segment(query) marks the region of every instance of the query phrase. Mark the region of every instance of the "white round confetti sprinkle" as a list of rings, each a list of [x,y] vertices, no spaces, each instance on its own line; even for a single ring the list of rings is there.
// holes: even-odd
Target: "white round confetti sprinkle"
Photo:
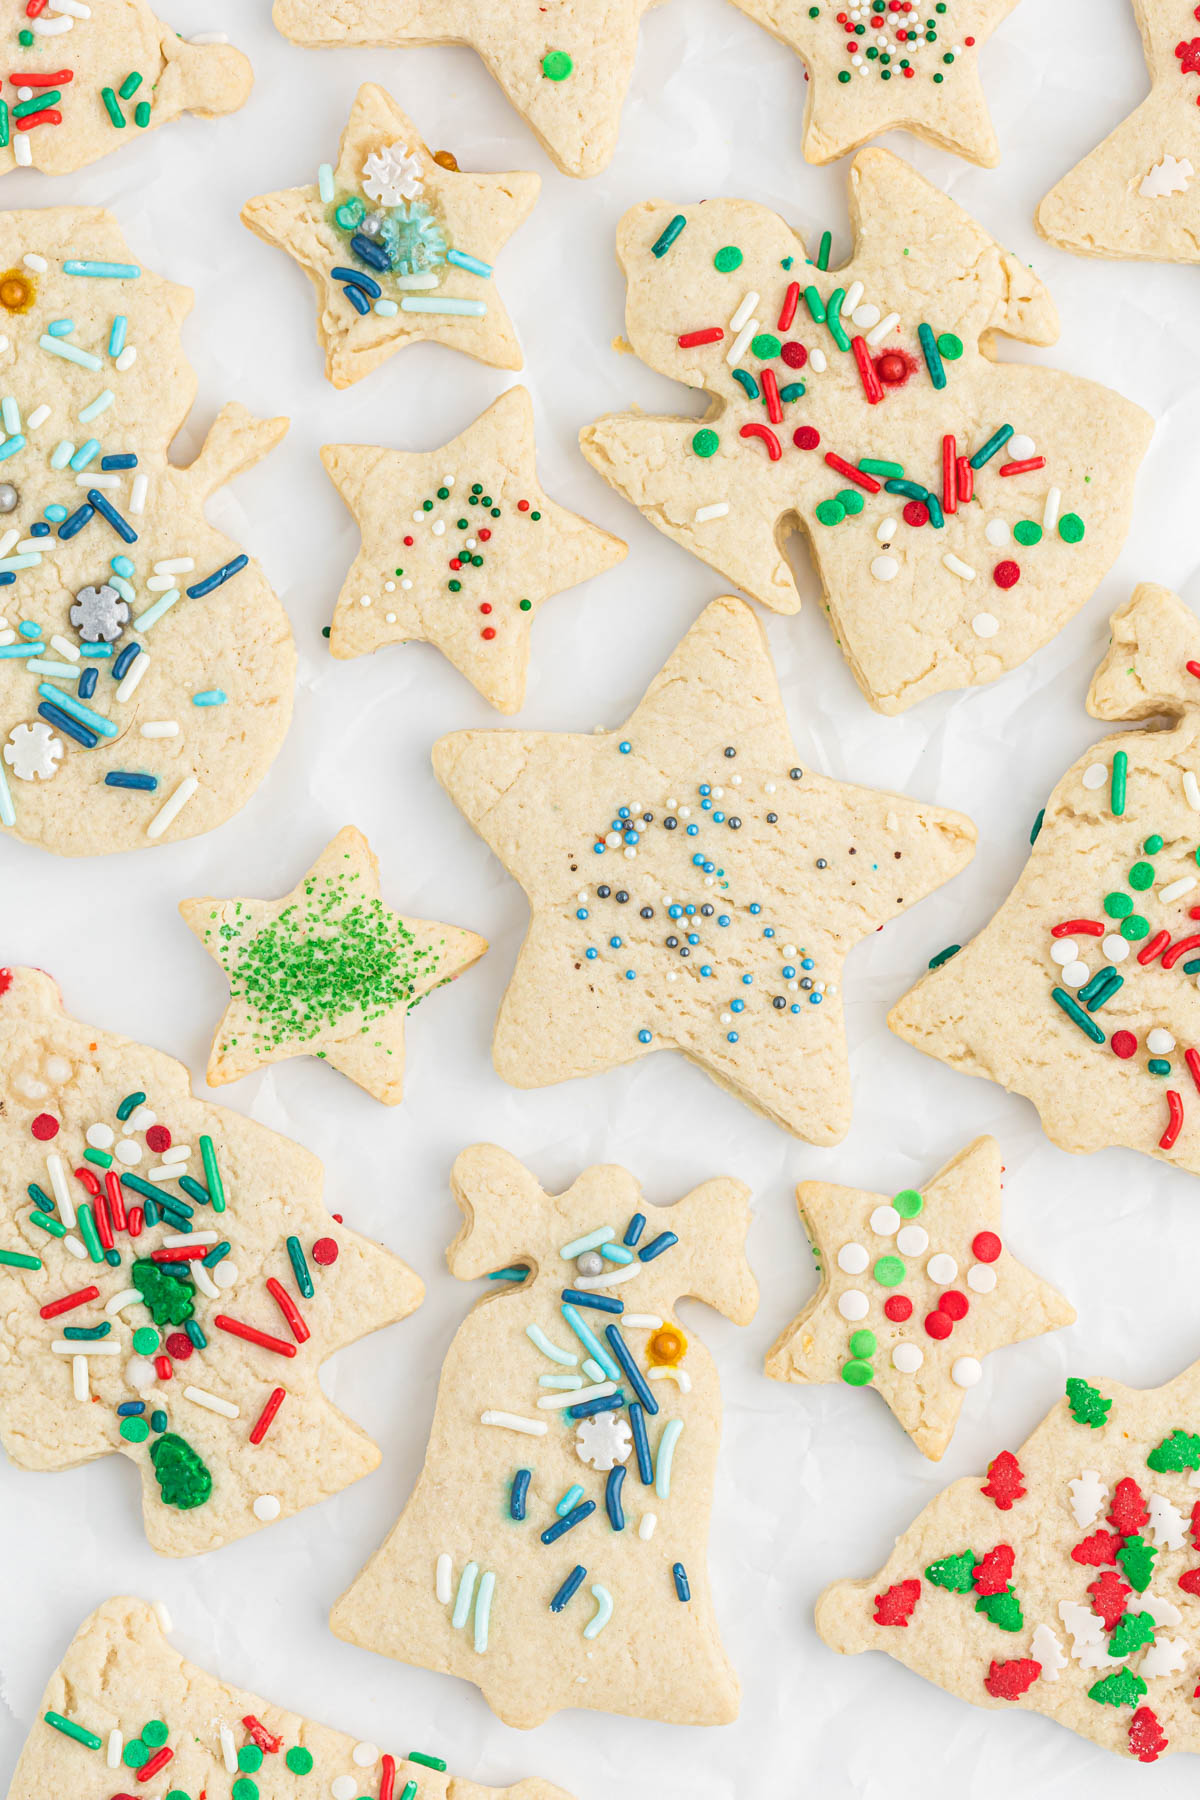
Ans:
[[[362,608],[369,608],[373,603],[372,596],[365,594],[360,597],[359,603]]]
[[[131,1138],[121,1138],[115,1145],[114,1154],[119,1161],[128,1166],[134,1166],[140,1162],[143,1154],[141,1145]]]
[[[1103,939],[1101,947],[1103,955],[1111,963],[1119,963],[1125,960],[1130,952],[1131,947],[1129,942],[1118,934],[1110,934]]]
[[[900,1343],[892,1350],[892,1364],[898,1371],[908,1374],[914,1373],[923,1365],[924,1353],[916,1344]]]
[[[961,1357],[956,1359],[951,1368],[951,1378],[956,1385],[965,1388],[970,1388],[977,1384],[982,1377],[982,1367],[977,1359],[970,1357]]]
[[[871,1230],[880,1236],[892,1236],[899,1228],[901,1221],[899,1212],[892,1205],[880,1205],[872,1211],[869,1222]]]
[[[380,1758],[380,1749],[375,1745],[368,1742],[361,1742],[356,1744],[352,1752],[352,1760],[359,1767],[372,1767]]]
[[[1006,546],[1011,540],[1011,529],[1005,520],[997,518],[988,521],[985,530],[986,539],[991,546],[998,548]]]
[[[909,1224],[902,1227],[897,1235],[896,1246],[903,1255],[920,1256],[928,1247],[929,1239],[927,1231],[919,1225]]]
[[[1090,972],[1088,965],[1084,961],[1076,960],[1069,963],[1062,969],[1061,978],[1065,986],[1072,988],[1080,988],[1089,980]]]
[[[1015,434],[1009,441],[1005,447],[1005,459],[1016,461],[1024,461],[1036,456],[1036,447],[1033,439],[1024,434]]]
[[[229,1258],[225,1258],[212,1269],[212,1278],[217,1286],[223,1290],[229,1290],[235,1285],[238,1279],[239,1271]]]
[[[139,1391],[145,1391],[154,1385],[157,1378],[153,1362],[141,1357],[132,1357],[125,1366],[125,1377],[130,1386]]]
[[[866,1295],[855,1289],[849,1289],[838,1299],[838,1310],[842,1317],[851,1321],[856,1321],[865,1317],[869,1310],[869,1302]]]
[[[257,1496],[253,1503],[253,1511],[256,1518],[263,1522],[271,1522],[278,1518],[281,1511],[281,1503],[277,1497],[269,1494],[264,1494]]]
[[[999,622],[995,616],[987,612],[979,612],[972,620],[972,628],[976,635],[985,639],[993,637],[999,631]]]
[[[966,1278],[967,1284],[973,1291],[981,1294],[991,1292],[996,1288],[997,1277],[993,1268],[986,1264],[977,1263],[970,1266]]]
[[[850,1274],[860,1274],[868,1267],[869,1255],[864,1246],[855,1242],[849,1242],[841,1247],[837,1257],[838,1267],[844,1272]]]
[[[86,1141],[91,1147],[106,1151],[111,1147],[114,1141],[114,1133],[110,1126],[103,1123],[97,1123],[88,1128],[86,1135]]]
[[[954,1258],[945,1253],[938,1253],[931,1257],[926,1267],[926,1272],[930,1280],[939,1285],[948,1285],[954,1281],[957,1275],[958,1267]]]
[[[64,1083],[72,1074],[72,1065],[68,1060],[59,1056],[50,1056],[45,1065],[45,1072],[48,1080],[56,1084]]]
[[[1176,1039],[1166,1028],[1156,1027],[1150,1030],[1147,1036],[1146,1043],[1147,1050],[1154,1056],[1166,1056],[1175,1048]]]
[[[1096,762],[1089,765],[1081,777],[1084,788],[1093,791],[1105,786],[1109,779],[1109,770],[1107,764]]]
[[[870,565],[871,574],[876,580],[884,582],[892,580],[898,574],[900,565],[896,558],[889,555],[880,555],[873,559]]]
[[[393,625],[397,622],[397,614],[390,612],[385,615],[386,624]]]
[[[358,1792],[358,1783],[355,1777],[350,1775],[337,1776],[332,1782],[330,1790],[333,1800],[354,1800]]]
[[[1054,941],[1051,948],[1051,957],[1054,962],[1064,966],[1078,959],[1078,945],[1074,939],[1067,938]]]
[[[879,321],[881,317],[880,309],[872,303],[865,303],[855,308],[851,316],[855,324],[865,330],[873,328]]]

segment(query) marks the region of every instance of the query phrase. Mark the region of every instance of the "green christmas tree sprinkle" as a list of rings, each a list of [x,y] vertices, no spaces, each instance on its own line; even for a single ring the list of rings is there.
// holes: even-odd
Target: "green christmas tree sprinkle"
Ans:
[[[1151,1614],[1126,1612],[1118,1621],[1108,1640],[1108,1652],[1115,1657],[1126,1656],[1154,1642],[1155,1622]]]
[[[1139,1536],[1133,1535],[1126,1538],[1116,1556],[1125,1578],[1139,1593],[1144,1592],[1152,1578],[1157,1549]]]
[[[1147,1683],[1131,1670],[1126,1668],[1110,1674],[1097,1681],[1088,1691],[1089,1698],[1101,1704],[1118,1706],[1133,1705],[1147,1693]]]
[[[978,1560],[970,1549],[960,1554],[947,1556],[936,1560],[924,1569],[925,1577],[931,1584],[954,1592],[965,1593],[973,1591],[974,1583],[974,1568]]]
[[[984,1614],[1001,1630],[1012,1632],[1022,1629],[1024,1621],[1020,1603],[1014,1590],[1010,1587],[999,1593],[982,1595],[977,1599],[975,1610]]]
[[[157,1325],[181,1325],[193,1316],[194,1303],[191,1285],[163,1273],[158,1265],[149,1261],[138,1261],[133,1264],[131,1272],[132,1283],[137,1288]]]
[[[1200,1469],[1200,1436],[1177,1428],[1149,1453],[1146,1460],[1148,1467],[1156,1472],[1173,1472]]]
[[[1105,1426],[1112,1403],[1111,1399],[1105,1399],[1097,1388],[1080,1378],[1071,1377],[1066,1381],[1066,1394],[1072,1415],[1076,1422],[1087,1425],[1094,1429]]]
[[[212,1477],[207,1467],[197,1452],[179,1434],[167,1432],[153,1443],[150,1454],[164,1504],[183,1510],[190,1510],[205,1503],[212,1493]]]

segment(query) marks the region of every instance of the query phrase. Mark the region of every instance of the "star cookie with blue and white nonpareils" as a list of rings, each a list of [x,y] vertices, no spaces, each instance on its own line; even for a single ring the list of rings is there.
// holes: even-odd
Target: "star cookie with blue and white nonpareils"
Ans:
[[[336,388],[347,387],[367,375],[404,345],[424,340],[442,343],[504,370],[522,367],[521,349],[493,279],[493,265],[503,245],[531,211],[540,190],[540,177],[530,173],[485,174],[461,171],[450,152],[431,153],[408,117],[382,88],[368,83],[358,91],[335,163],[320,164],[315,184],[258,196],[245,204],[241,219],[255,234],[287,251],[308,274],[318,294],[318,337],[326,352],[326,375]]]

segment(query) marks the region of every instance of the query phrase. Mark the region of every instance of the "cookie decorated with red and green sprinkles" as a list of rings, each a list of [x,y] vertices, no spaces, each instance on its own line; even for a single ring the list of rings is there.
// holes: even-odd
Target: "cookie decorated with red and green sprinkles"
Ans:
[[[329,1215],[321,1201],[322,1166],[310,1152],[241,1116],[192,1098],[187,1071],[170,1057],[72,1019],[51,979],[37,970],[0,968],[0,1149],[7,1178],[0,1192],[0,1439],[16,1467],[42,1471],[70,1468],[115,1452],[129,1458],[141,1474],[144,1524],[153,1549],[174,1557],[209,1551],[337,1492],[378,1466],[377,1447],[321,1393],[320,1366],[332,1352],[416,1309],[422,1284],[400,1260]]]
[[[505,713],[518,711],[524,699],[531,624],[544,600],[613,566],[627,554],[624,542],[548,499],[536,473],[532,403],[525,387],[510,389],[453,441],[427,453],[403,452],[365,445],[330,445],[321,450],[324,467],[358,522],[363,544],[339,596],[329,637],[333,656],[347,659],[387,645],[422,639],[435,644],[492,704]]]
[[[129,1789],[177,1800],[350,1800],[550,1800],[571,1800],[563,1790],[535,1778],[500,1790],[455,1777],[426,1732],[398,1728],[398,1740],[386,1749],[303,1717],[222,1681],[183,1659],[168,1643],[166,1609],[122,1596],[106,1601],[81,1624],[47,1687],[39,1713],[14,1772],[7,1800],[46,1800],[50,1794],[80,1800],[130,1800]]]
[[[816,1181],[799,1184],[796,1196],[820,1277],[820,1290],[769,1351],[764,1371],[773,1379],[800,1382],[842,1381],[851,1387],[875,1387],[923,1455],[937,1461],[948,1447],[967,1393],[983,1379],[983,1359],[993,1350],[1073,1323],[1076,1311],[1010,1253],[1001,1233],[1003,1169],[996,1140],[983,1136],[962,1150],[921,1189],[906,1188],[890,1197]]]
[[[186,112],[209,118],[238,110],[248,98],[253,79],[250,61],[221,32],[203,31],[184,39],[142,0],[11,0],[5,9],[5,57],[0,76],[0,175],[16,167],[31,167],[52,175],[72,173]]]
[[[484,939],[459,927],[398,915],[382,903],[378,862],[362,832],[347,826],[331,841],[293,890],[276,900],[196,898],[180,902],[180,914],[228,977],[230,998],[213,1040],[206,1076],[211,1087],[226,1084],[260,1068],[298,1056],[314,1056],[329,1063],[386,1105],[398,1105],[403,1093],[406,1017],[423,999],[473,965],[489,947]]]
[[[1013,890],[989,924],[967,945],[942,951],[888,1018],[897,1035],[955,1068],[988,1078],[1032,1100],[1052,1141],[1076,1154],[1119,1145],[1141,1150],[1200,1174],[1200,647],[1200,620],[1168,590],[1144,584],[1111,619],[1112,645],[1088,692],[1088,711],[1106,721],[1171,718],[1171,729],[1131,731],[1099,741],[1062,777],[1037,822],[1028,864]]]
[[[532,920],[496,1023],[492,1055],[498,1072],[517,1087],[537,1087],[606,1070],[662,1050],[679,1050],[733,1094],[792,1133],[823,1145],[841,1141],[850,1119],[850,1086],[842,1007],[842,966],[849,949],[957,873],[974,854],[975,826],[962,814],[892,794],[840,783],[799,765],[761,623],[744,601],[725,597],[707,606],[621,729],[572,734],[487,729],[453,733],[433,747],[434,770],[456,804],[528,894]]]
[[[721,1643],[708,1576],[707,1547],[721,1425],[718,1371],[704,1344],[674,1316],[678,1298],[690,1295],[744,1326],[756,1312],[757,1288],[745,1258],[749,1192],[732,1178],[710,1179],[670,1207],[647,1204],[635,1177],[616,1164],[588,1168],[562,1194],[550,1194],[510,1152],[478,1144],[457,1157],[450,1182],[465,1221],[447,1256],[454,1277],[491,1283],[455,1334],[443,1368],[425,1467],[393,1532],[333,1609],[332,1629],[353,1644],[473,1682],[506,1725],[532,1729],[563,1708],[582,1707],[689,1725],[722,1725],[736,1718],[741,1689]]]
[[[241,219],[256,235],[286,251],[309,276],[318,297],[318,338],[326,353],[326,376],[339,389],[362,379],[404,345],[425,340],[442,343],[500,369],[520,369],[521,350],[493,278],[495,257],[536,203],[541,179],[533,173],[480,174],[463,171],[450,151],[430,152],[410,119],[381,87],[368,84],[359,89],[334,162],[320,162],[314,184],[257,196],[244,205]]]
[[[1059,181],[1037,209],[1036,224],[1042,235],[1062,248],[1082,255],[1186,263],[1200,262],[1200,7],[1195,0],[1132,0],[1152,84],[1150,95],[1095,150]]]
[[[1141,1390],[1073,1375],[1056,1407],[1018,1450],[999,1449],[983,1474],[958,1481],[925,1507],[874,1578],[836,1581],[817,1601],[816,1628],[831,1647],[843,1654],[880,1649],[953,1694],[983,1706],[1024,1708],[1045,1714],[1104,1747],[1146,1763],[1174,1751],[1200,1752],[1200,1715],[1195,1702],[1200,1670],[1200,1363],[1160,1388]]]
[[[657,527],[765,605],[792,614],[802,602],[784,547],[789,532],[805,532],[835,636],[870,704],[892,715],[937,692],[989,682],[1024,661],[1069,621],[1109,569],[1127,534],[1134,479],[1153,427],[1146,412],[1095,383],[1037,365],[997,360],[991,334],[1047,345],[1058,335],[1056,314],[1044,284],[948,198],[893,154],[869,149],[854,159],[850,180],[854,251],[838,268],[828,230],[810,248],[780,216],[749,201],[716,199],[683,208],[656,200],[631,208],[618,227],[617,251],[627,281],[626,336],[643,363],[710,397],[704,419],[612,413],[581,431],[586,458]]]

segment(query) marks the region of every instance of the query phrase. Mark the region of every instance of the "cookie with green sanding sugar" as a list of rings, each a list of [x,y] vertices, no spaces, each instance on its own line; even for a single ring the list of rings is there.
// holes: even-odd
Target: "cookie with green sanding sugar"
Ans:
[[[1000,1234],[1003,1172],[998,1143],[982,1136],[958,1153],[921,1188],[883,1195],[824,1182],[801,1182],[796,1195],[821,1282],[817,1292],[768,1353],[764,1370],[772,1379],[808,1383],[842,1381],[851,1387],[875,1387],[923,1455],[937,1461],[948,1447],[968,1392],[983,1379],[983,1359],[993,1350],[1073,1323],[1075,1309],[1013,1256]]]
[[[1127,1146],[1200,1174],[1200,632],[1198,617],[1167,589],[1145,584],[1111,618],[1111,646],[1087,693],[1088,712],[1108,722],[1170,719],[1169,729],[1129,731],[1100,740],[1071,766],[1045,803],[1025,870],[991,921],[962,948],[936,955],[928,971],[893,1008],[888,1024],[904,1040],[962,1072],[986,1077],[1033,1101],[1049,1137],[1063,1149],[1082,1155],[1107,1146]]]
[[[362,832],[347,826],[334,838],[292,891],[277,900],[196,898],[180,902],[182,918],[228,975],[230,998],[213,1040],[207,1071],[209,1084],[217,1087],[265,1066],[299,1056],[314,1056],[331,1064],[387,1106],[400,1103],[403,1090],[406,1017],[420,1001],[471,966],[487,951],[486,940],[463,928],[399,915],[382,903],[378,862]]]
[[[482,1786],[448,1772],[443,1748],[420,1723],[390,1722],[395,1737],[386,1749],[314,1721],[228,1683],[184,1660],[168,1641],[164,1609],[121,1596],[104,1602],[81,1624],[51,1679],[13,1775],[7,1800],[42,1800],[52,1794],[99,1800],[118,1788],[148,1782],[171,1800],[197,1800],[204,1795],[257,1800],[260,1793],[274,1800],[348,1800],[358,1795],[421,1796],[421,1800],[572,1800],[563,1790],[541,1779],[527,1779],[506,1788]]]
[[[816,1602],[816,1628],[829,1646],[842,1654],[882,1651],[957,1697],[990,1708],[1020,1707],[1042,1714],[1105,1748],[1147,1764],[1173,1752],[1200,1752],[1200,1717],[1194,1702],[1200,1635],[1195,1599],[1200,1592],[1200,1431],[1200,1362],[1159,1388],[1135,1389],[1101,1377],[1069,1376],[1064,1397],[1018,1449],[998,1448],[984,1471],[955,1482],[923,1508],[875,1576],[834,1581]],[[893,1737],[892,1752],[920,1754],[935,1720],[923,1721],[921,1695],[912,1693],[911,1742]]]

